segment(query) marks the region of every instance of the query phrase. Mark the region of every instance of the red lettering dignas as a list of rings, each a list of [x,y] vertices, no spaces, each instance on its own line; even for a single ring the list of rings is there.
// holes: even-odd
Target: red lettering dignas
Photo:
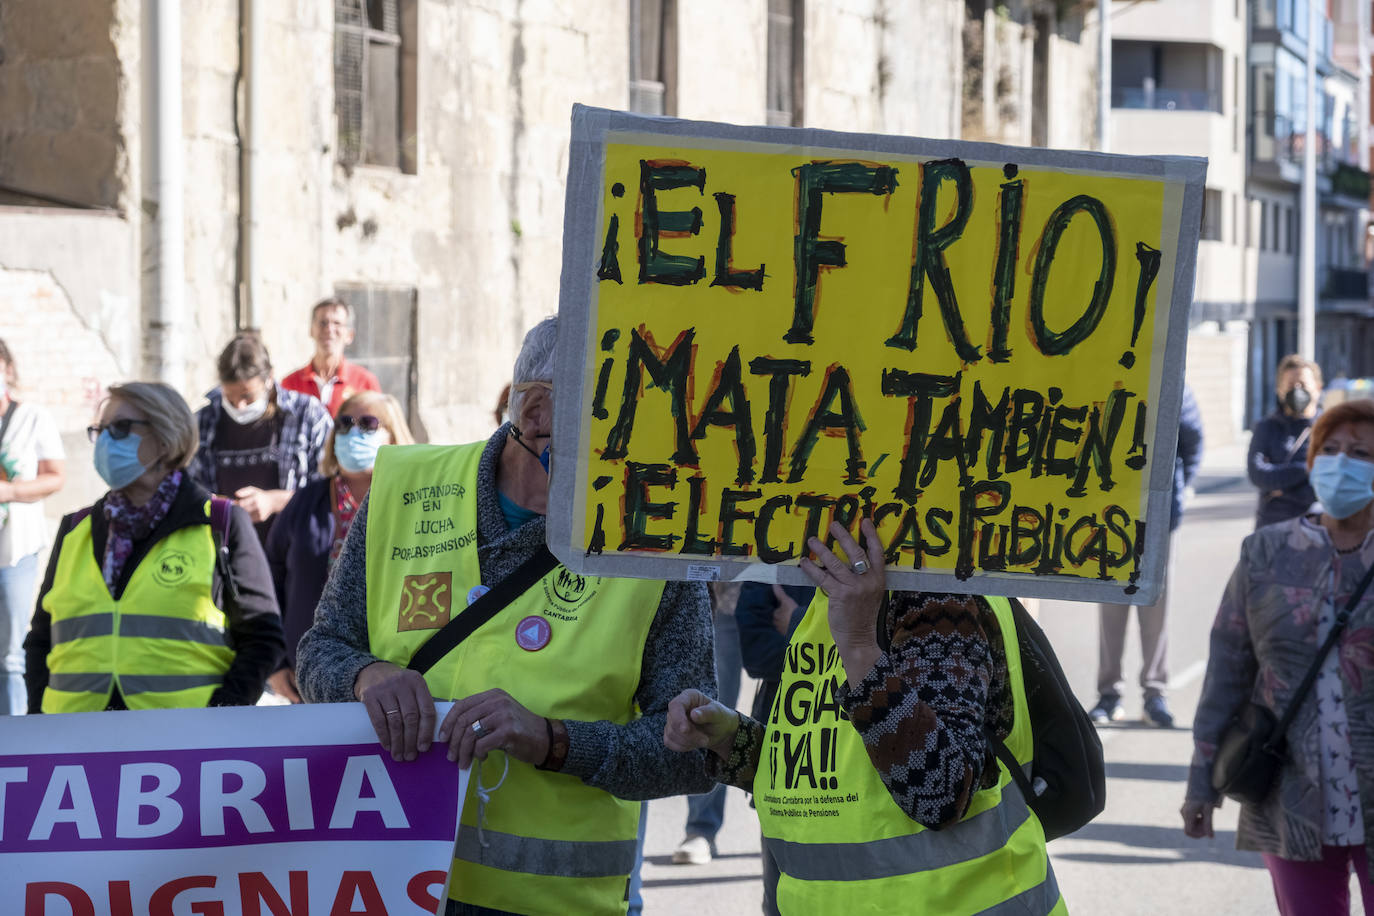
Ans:
[[[262,872],[246,872],[228,876],[198,875],[171,879],[136,899],[130,881],[111,881],[98,890],[60,881],[38,881],[25,885],[23,916],[94,916],[99,911],[115,916],[173,916],[189,909],[197,916],[225,916],[226,912],[237,912],[245,916],[289,916],[311,912],[326,913],[320,906],[331,901],[327,916],[401,916],[405,914],[434,914],[441,902],[446,873],[432,870],[415,874],[406,882],[406,898],[415,909],[388,907],[374,875],[367,871],[345,871],[338,875],[311,875],[304,871],[290,871],[285,883],[275,885]],[[317,905],[312,911],[312,887]]]

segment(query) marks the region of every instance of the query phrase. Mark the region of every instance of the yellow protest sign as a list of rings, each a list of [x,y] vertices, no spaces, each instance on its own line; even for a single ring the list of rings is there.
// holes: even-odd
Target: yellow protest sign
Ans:
[[[574,114],[560,320],[550,547],[567,566],[596,574],[797,582],[808,538],[871,516],[883,541],[892,587],[1144,602],[1154,600],[1165,559],[1185,339],[1205,168],[1203,160],[1108,156],[953,142],[655,120],[579,107]]]

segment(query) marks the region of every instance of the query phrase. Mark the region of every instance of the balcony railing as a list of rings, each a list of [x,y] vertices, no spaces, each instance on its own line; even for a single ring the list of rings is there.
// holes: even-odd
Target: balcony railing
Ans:
[[[1263,111],[1255,111],[1250,126],[1252,160],[1256,162],[1285,162],[1301,166],[1306,142],[1305,131],[1296,127],[1288,117]],[[1350,164],[1356,156],[1353,143],[1344,148],[1337,147],[1325,130],[1319,129],[1315,135],[1316,164],[1319,174],[1334,174],[1338,169],[1353,168]],[[1350,196],[1366,197],[1367,193]]]
[[[1321,288],[1321,298],[1331,300],[1356,300],[1368,302],[1369,298],[1369,272],[1362,269],[1327,267],[1323,271],[1323,280]]]
[[[1113,88],[1112,103],[1114,108],[1130,109],[1200,111],[1220,112],[1219,94],[1203,89],[1166,89],[1146,87]]]

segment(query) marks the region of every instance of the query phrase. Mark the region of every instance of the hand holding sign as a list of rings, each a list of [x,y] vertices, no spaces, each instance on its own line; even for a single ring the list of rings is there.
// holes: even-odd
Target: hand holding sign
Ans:
[[[438,740],[449,745],[448,759],[459,763],[460,768],[468,768],[474,757],[483,761],[492,750],[501,750],[521,761],[535,765],[542,764],[549,754],[549,733],[545,718],[530,711],[503,690],[492,689],[457,701],[440,726]]]
[[[416,759],[417,754],[428,751],[432,743],[436,719],[434,701],[423,678],[419,673],[388,662],[376,662],[364,668],[355,681],[355,694],[364,704],[379,740],[396,761]]]
[[[811,538],[807,545],[817,559],[803,558],[800,565],[803,571],[828,597],[829,627],[851,683],[871,670],[881,653],[876,640],[877,619],[885,595],[886,573],[881,546],[871,519],[864,519],[859,527],[867,548],[866,554],[839,522],[832,522],[829,531],[846,557],[867,559],[854,559],[852,565],[840,559],[817,538]]]

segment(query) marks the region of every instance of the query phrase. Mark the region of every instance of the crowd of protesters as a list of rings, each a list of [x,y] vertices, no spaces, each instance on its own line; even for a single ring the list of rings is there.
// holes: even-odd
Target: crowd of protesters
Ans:
[[[793,638],[831,649],[855,675],[836,689],[848,725],[833,739],[847,778],[866,786],[835,830],[761,809],[766,912],[836,912],[854,906],[844,873],[862,874],[877,913],[917,894],[938,912],[1065,912],[1038,824],[1001,772],[988,735],[1007,741],[1020,762],[1031,746],[1012,726],[1024,714],[1009,601],[1001,598],[888,591],[878,535],[866,519],[863,548],[838,524],[828,532],[845,557],[813,537],[801,565],[816,589],[605,579],[584,598],[558,591],[582,622],[554,636],[540,609],[554,591],[527,588],[561,572],[543,545],[553,431],[554,318],[527,334],[485,442],[380,450],[414,442],[400,405],[370,372],[344,358],[355,332],[348,304],[327,298],[311,310],[312,360],[279,380],[258,334],[238,332],[217,357],[218,384],[196,412],[168,385],[139,382],[111,386],[88,433],[105,495],[61,519],[43,576],[37,566],[48,536],[41,502],[64,486],[66,459],[52,416],[22,394],[16,356],[0,340],[0,608],[6,635],[0,714],[248,705],[268,693],[281,702],[360,702],[384,748],[400,761],[445,744],[451,760],[478,768],[494,749],[505,753],[499,784],[532,804],[464,806],[446,914],[638,911],[645,799],[690,794],[684,838],[670,860],[685,865],[711,861],[728,786],[776,785],[774,744],[795,737],[770,709],[780,690],[822,687],[782,664]],[[1319,641],[1351,620],[1348,639],[1367,640],[1374,624],[1359,585],[1374,562],[1374,401],[1348,401],[1323,410],[1321,368],[1293,355],[1278,366],[1275,410],[1255,426],[1247,469],[1259,492],[1256,533],[1246,540],[1214,626],[1183,816],[1189,836],[1211,835],[1214,754],[1243,704],[1258,704],[1277,717],[1294,704],[1280,775],[1266,800],[1244,804],[1238,844],[1263,853],[1282,913],[1347,910],[1348,872],[1374,905],[1366,847],[1374,836],[1374,807],[1361,804],[1371,740],[1356,726],[1374,707],[1367,648],[1318,656]],[[447,589],[478,609],[514,607],[516,654],[492,627],[461,636],[424,671],[406,665],[440,626],[407,618],[432,571],[401,552],[374,551],[438,512],[476,534],[451,556]],[[1173,727],[1166,701],[1165,604],[1140,609],[1146,723]],[[1098,703],[1090,715],[1101,726],[1120,719],[1126,606],[1103,606]],[[1195,400],[1184,390],[1170,530],[1176,527],[1200,461],[1203,437]],[[434,479],[461,481],[457,500],[438,507],[399,497]],[[983,856],[976,891],[940,863],[974,846]],[[750,715],[734,711],[742,668],[760,681]],[[1311,694],[1293,685],[1321,665]],[[439,722],[435,700],[456,701]],[[900,840],[900,857],[874,852]]]

